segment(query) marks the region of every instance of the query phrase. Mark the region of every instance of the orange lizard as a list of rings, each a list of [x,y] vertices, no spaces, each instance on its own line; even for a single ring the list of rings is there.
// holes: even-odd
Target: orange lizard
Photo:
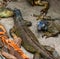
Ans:
[[[7,46],[9,50],[10,46],[11,47],[16,51],[18,52],[20,56],[24,59],[29,59],[27,55],[25,55],[23,51],[21,49],[14,41],[9,39],[7,33],[7,32],[4,27],[4,26],[0,24],[0,39],[2,40],[3,44]],[[14,38],[17,38],[17,36],[13,34]]]

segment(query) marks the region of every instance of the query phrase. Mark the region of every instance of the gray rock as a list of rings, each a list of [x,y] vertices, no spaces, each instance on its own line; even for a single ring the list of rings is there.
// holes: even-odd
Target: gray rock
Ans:
[[[50,8],[54,11],[58,13],[60,13],[60,0],[47,0],[50,4]]]

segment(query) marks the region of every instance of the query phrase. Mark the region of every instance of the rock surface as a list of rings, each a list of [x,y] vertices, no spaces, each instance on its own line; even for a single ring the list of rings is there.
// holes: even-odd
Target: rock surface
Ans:
[[[45,37],[43,38],[42,38],[40,33],[37,33],[36,25],[38,21],[37,22],[35,17],[33,17],[33,14],[37,14],[38,15],[40,14],[40,11],[43,7],[40,7],[40,6],[35,6],[35,7],[33,7],[26,0],[19,0],[19,2],[10,2],[7,7],[11,8],[11,9],[17,8],[21,10],[23,17],[25,20],[28,20],[32,22],[32,27],[29,28],[32,30],[33,33],[36,35],[37,38],[37,37],[40,43],[44,45],[48,45],[54,47],[58,53],[58,54],[60,54],[60,35],[58,37],[55,37],[53,38],[53,37],[51,37],[47,39]],[[14,22],[13,22],[13,18],[7,18],[0,20],[0,23],[4,24],[5,28],[6,28],[9,35],[9,29],[12,28],[14,24]],[[59,17],[60,14],[57,13],[57,12],[55,13],[55,11],[54,11],[55,9],[53,8],[53,6],[51,5],[51,8],[53,8],[54,10],[51,9],[49,9],[48,15],[50,15],[51,17],[56,18],[56,17]],[[30,57],[30,59],[32,59],[32,57],[34,56],[26,51],[22,46],[22,49]],[[56,2],[54,3],[54,0],[47,0],[50,1],[51,4],[53,4],[53,3],[55,4]],[[51,1],[53,1],[53,2],[51,3]],[[58,2],[59,3],[59,2]],[[57,8],[58,8],[58,7]],[[60,11],[59,11],[60,12]]]
[[[60,0],[46,0],[50,3],[50,7],[54,12],[59,13],[60,13]]]

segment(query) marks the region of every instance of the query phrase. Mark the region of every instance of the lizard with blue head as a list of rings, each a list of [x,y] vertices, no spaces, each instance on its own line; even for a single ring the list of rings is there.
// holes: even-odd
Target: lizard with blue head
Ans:
[[[55,57],[54,58],[52,54],[49,53],[39,42],[38,40],[32,32],[24,23],[22,19],[21,15],[20,15],[21,13],[20,13],[20,10],[16,9],[14,11],[15,14],[14,15],[16,16],[14,17],[14,27],[10,30],[10,35],[11,33],[15,33],[17,36],[22,38],[22,45],[29,52],[35,55],[34,56],[33,59],[37,59],[37,58],[40,59],[40,58],[45,58],[45,59],[56,59]],[[17,15],[19,15],[17,16]],[[20,13],[20,14],[19,13]],[[43,57],[42,57],[43,56]]]

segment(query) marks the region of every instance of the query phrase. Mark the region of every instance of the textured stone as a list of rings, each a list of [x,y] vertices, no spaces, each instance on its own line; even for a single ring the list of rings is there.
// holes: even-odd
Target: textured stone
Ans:
[[[59,13],[60,13],[60,0],[46,0],[50,3],[50,7],[54,12]]]
[[[53,37],[47,38],[47,39],[45,37],[43,38],[42,38],[40,33],[37,33],[36,25],[38,21],[37,22],[35,17],[33,17],[33,14],[36,14],[39,15],[40,14],[40,11],[43,8],[39,6],[35,6],[35,7],[30,6],[30,4],[27,2],[27,0],[21,0],[19,2],[10,2],[7,7],[10,7],[11,9],[17,8],[21,10],[23,17],[25,20],[28,20],[32,22],[32,27],[29,28],[32,30],[32,31],[36,36],[41,44],[43,44],[43,45],[48,45],[48,46],[51,46],[54,47],[56,50],[60,54],[60,35],[58,37],[54,37],[54,38]],[[58,4],[59,2],[57,3],[56,2],[53,4],[54,0],[48,0],[51,3],[51,8],[49,9],[49,12],[48,15],[51,15],[51,17],[55,18],[55,17],[58,17],[60,14],[58,14],[60,11],[58,13],[53,10],[59,10],[58,5],[60,5]],[[4,24],[5,27],[6,28],[9,35],[9,29],[13,27],[13,19],[12,18],[5,18],[5,19],[0,20],[0,23]],[[24,53],[26,53],[30,57],[30,59],[32,59],[33,55],[29,53],[22,47],[22,49],[24,51]],[[58,4],[57,7],[54,4]],[[55,6],[53,7],[53,6]],[[57,0],[56,0],[57,1]],[[52,1],[53,1],[53,2]],[[52,5],[53,4],[53,5]],[[56,8],[55,7],[56,7]],[[53,8],[53,9],[52,9]],[[55,9],[54,8],[55,8]],[[57,9],[58,8],[58,9]]]

